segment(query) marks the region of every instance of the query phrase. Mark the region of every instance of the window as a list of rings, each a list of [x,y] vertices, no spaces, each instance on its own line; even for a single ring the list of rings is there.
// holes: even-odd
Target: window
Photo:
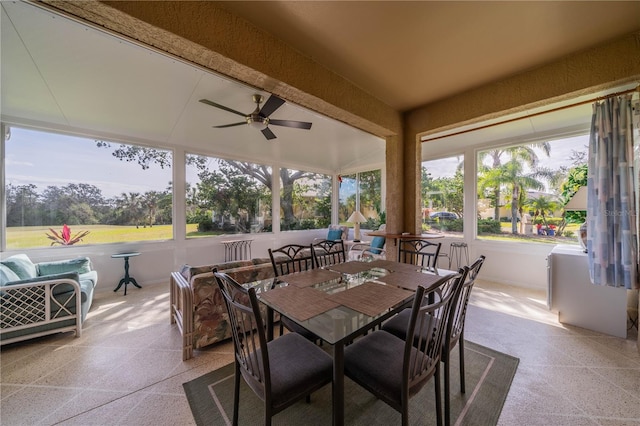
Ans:
[[[573,244],[577,243],[576,234],[580,225],[584,220],[584,214],[572,212],[565,214],[563,208],[573,193],[573,188],[586,184],[586,155],[589,135],[506,147],[493,148],[479,152],[477,185],[478,191],[477,209],[478,213],[478,236],[485,239],[529,241],[556,244],[560,242]]]
[[[360,211],[367,220],[367,222],[361,224],[361,229],[377,229],[381,224],[386,223],[386,219],[385,214],[382,209],[383,205],[382,200],[382,183],[381,170],[378,169],[346,175],[340,175],[339,180],[339,223],[345,224],[350,215],[359,207]]]
[[[327,228],[331,223],[331,204],[332,182],[331,176],[291,169],[281,168],[280,173],[281,184],[280,203],[281,214],[280,225],[282,231],[307,229]]]
[[[5,144],[6,250],[41,247],[53,245],[88,244],[171,239],[173,235],[172,222],[171,163],[171,151],[153,150],[134,145],[117,144],[79,137],[12,127]],[[62,231],[64,224],[70,228],[70,238],[63,238]],[[83,237],[77,241],[72,240],[74,236]],[[151,150],[155,155],[147,155]]]
[[[444,232],[451,236],[463,237],[464,191],[464,182],[462,157],[455,156],[422,162],[421,186],[422,204],[422,216],[423,230]]]
[[[204,156],[186,155],[186,204],[187,238],[226,234],[272,232],[271,192],[272,176],[271,167],[250,163]]]

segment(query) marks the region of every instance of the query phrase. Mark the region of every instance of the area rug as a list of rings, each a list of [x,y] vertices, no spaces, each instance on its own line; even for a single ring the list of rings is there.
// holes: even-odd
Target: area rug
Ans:
[[[496,425],[519,362],[518,358],[469,342],[465,343],[466,393],[461,395],[460,390],[457,347],[452,351],[451,374],[451,425]],[[197,425],[231,425],[233,413],[233,363],[184,384],[184,389]],[[345,377],[345,424],[357,426],[392,425],[401,423],[400,414],[349,379]],[[332,425],[331,384],[312,394],[311,404],[302,400],[273,417],[273,425]],[[425,425],[436,424],[433,378],[410,402],[409,417],[410,425]],[[241,379],[239,425],[264,424],[264,414],[262,402]]]

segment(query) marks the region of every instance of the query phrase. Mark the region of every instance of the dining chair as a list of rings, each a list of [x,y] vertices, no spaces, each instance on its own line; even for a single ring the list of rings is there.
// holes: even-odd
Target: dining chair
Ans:
[[[233,425],[238,425],[240,384],[240,376],[264,403],[265,425],[271,425],[271,417],[304,397],[309,401],[309,395],[332,381],[333,365],[331,356],[321,349],[296,333],[289,333],[267,343],[264,325],[260,312],[259,305],[254,288],[245,288],[226,274],[214,271],[214,275],[223,297],[228,312],[234,346],[235,362]]]
[[[268,249],[269,254],[274,272],[276,278],[292,273],[310,270],[314,268],[314,258],[312,252],[312,245],[306,246],[295,244],[289,244],[275,249]],[[280,335],[283,335],[284,327],[291,331],[298,333],[309,340],[315,342],[322,342],[318,336],[296,323],[288,317],[280,315]],[[276,279],[274,285],[280,282]]]
[[[449,412],[450,402],[449,387],[450,389],[450,353],[455,346],[459,343],[459,365],[461,393],[465,394],[465,374],[464,351],[464,330],[468,301],[477,276],[485,260],[485,256],[481,255],[472,265],[468,267],[468,272],[462,285],[454,308],[451,314],[451,324],[448,331],[443,349],[442,361],[444,362],[445,422],[446,426],[450,424]]]
[[[400,262],[414,264],[426,269],[432,269],[436,268],[439,254],[441,247],[441,242],[437,243],[421,239],[400,239],[398,246],[398,261]]]
[[[442,424],[442,407],[440,383],[440,359],[442,355],[442,347],[451,310],[462,278],[461,274],[454,274],[441,285],[428,292],[424,287],[418,287],[410,313],[406,339],[402,339],[384,330],[377,330],[357,340],[345,348],[344,370],[346,375],[393,408],[401,413],[403,426],[409,425],[409,401],[433,376],[435,384],[436,414],[438,426]],[[412,344],[416,338],[418,345]]]
[[[323,267],[345,262],[346,260],[346,255],[343,240],[320,240],[311,244],[312,256],[314,260],[314,267],[317,268]]]
[[[276,277],[295,272],[299,272],[313,269],[314,262],[310,245],[289,244],[275,249],[268,248],[268,251],[274,271]]]
[[[466,314],[466,308],[471,290],[476,276],[484,260],[484,256],[482,256],[470,267],[465,266],[459,269],[458,274],[462,277],[457,283],[457,296],[450,314],[449,323],[442,348],[441,360],[444,365],[444,389],[445,425],[450,425],[450,352],[460,340],[460,364],[461,392],[464,393],[464,345],[463,340],[464,322]],[[381,329],[394,335],[404,340],[408,334],[408,325],[411,313],[409,309],[405,309],[397,315],[388,320],[382,325]],[[414,345],[422,350],[419,339],[414,337]],[[422,336],[422,342],[424,342],[424,336]]]

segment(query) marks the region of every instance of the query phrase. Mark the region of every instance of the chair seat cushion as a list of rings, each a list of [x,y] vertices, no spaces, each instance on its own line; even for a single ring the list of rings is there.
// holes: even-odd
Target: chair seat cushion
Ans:
[[[382,325],[381,329],[396,336],[401,339],[405,339],[410,318],[411,314],[411,308],[406,308],[397,315],[394,316],[388,320]]]
[[[308,340],[296,333],[288,333],[268,343],[269,361],[271,371],[272,389],[272,400],[275,409],[286,406],[301,395],[308,394],[332,381],[333,365],[331,356]]]
[[[387,321],[382,325],[381,329],[403,340],[406,338],[407,330],[411,314],[411,309],[407,308]],[[417,330],[414,339],[414,346],[419,345],[418,340],[422,341],[422,346],[421,350],[424,350],[424,343],[429,340],[427,334],[429,330],[425,328],[419,335]]]
[[[345,348],[345,374],[350,378],[381,397],[386,402],[397,406],[401,401],[404,348],[405,344],[403,340],[385,331],[378,330],[358,340]],[[410,389],[410,394],[414,393]]]

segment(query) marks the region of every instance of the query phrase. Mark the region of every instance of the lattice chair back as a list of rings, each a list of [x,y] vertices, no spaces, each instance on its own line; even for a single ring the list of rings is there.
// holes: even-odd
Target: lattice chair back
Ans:
[[[437,243],[426,240],[416,239],[401,239],[399,243],[398,256],[398,261],[400,262],[414,264],[420,266],[425,269],[435,269],[441,247],[441,243]]]
[[[289,244],[276,249],[269,249],[269,254],[276,277],[296,272],[299,272],[313,269],[314,262],[310,245],[306,246],[295,244]]]
[[[342,263],[346,261],[346,255],[343,240],[323,240],[312,243],[311,247],[312,253],[316,268]]]

